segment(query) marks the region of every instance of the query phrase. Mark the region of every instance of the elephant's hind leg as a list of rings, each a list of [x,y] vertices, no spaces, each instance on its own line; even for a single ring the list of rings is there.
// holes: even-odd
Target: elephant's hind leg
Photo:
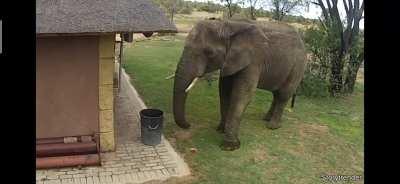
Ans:
[[[275,105],[270,109],[271,113],[270,112],[271,116],[270,121],[269,120],[266,124],[267,128],[274,129],[280,128],[281,126],[281,118],[285,107],[292,96],[301,80],[302,76],[296,68],[293,68],[285,83],[281,87],[281,88],[276,91],[273,92],[273,102],[275,102]]]
[[[278,92],[274,92],[273,95],[273,100],[275,103],[275,105],[270,109],[271,113],[271,117],[269,121],[266,123],[266,127],[272,129],[276,129],[281,127],[281,119],[284,109],[290,98],[290,94],[286,93]]]
[[[273,98],[271,105],[267,113],[263,119],[267,121],[271,121],[271,120],[275,106],[276,106],[276,98]]]
[[[228,101],[230,101],[232,86],[232,77],[228,76],[229,77],[220,77],[219,82],[219,86],[220,106],[220,111],[221,117],[220,122],[217,128],[217,131],[221,133],[224,133],[225,131],[225,127],[226,115],[229,108],[230,102]]]

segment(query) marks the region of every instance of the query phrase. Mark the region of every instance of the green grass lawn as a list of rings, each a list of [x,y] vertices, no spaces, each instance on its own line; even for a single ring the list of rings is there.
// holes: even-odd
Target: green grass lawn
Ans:
[[[176,126],[173,120],[172,111],[172,96],[173,80],[165,80],[166,77],[174,73],[178,61],[183,48],[184,41],[178,38],[170,41],[146,41],[134,43],[133,47],[126,48],[124,58],[124,67],[126,71],[132,78],[132,82],[142,97],[148,107],[159,108],[165,112],[165,135],[182,155],[191,168],[195,178],[191,183],[296,183],[301,184],[322,183],[321,175],[363,175],[364,115],[363,106],[364,106],[362,85],[358,83],[355,94],[340,99],[326,98],[308,98],[301,96],[297,97],[294,111],[287,109],[284,115],[282,128],[275,130],[270,130],[264,127],[262,118],[270,105],[272,98],[271,92],[259,90],[248,107],[242,119],[240,131],[241,149],[231,152],[221,151],[219,147],[223,137],[215,131],[219,118],[218,82],[214,81],[210,87],[206,81],[200,81],[191,91],[188,97],[186,107],[188,121],[192,124],[191,130],[185,131]],[[189,148],[196,148],[199,152],[191,153]]]

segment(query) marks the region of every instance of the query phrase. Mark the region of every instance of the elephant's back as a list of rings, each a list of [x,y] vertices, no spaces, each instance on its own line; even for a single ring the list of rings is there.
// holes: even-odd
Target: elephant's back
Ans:
[[[292,26],[285,23],[264,21],[266,22],[260,22],[258,23],[265,34],[266,33],[267,35],[280,34],[286,34],[296,36],[298,36],[298,31]]]

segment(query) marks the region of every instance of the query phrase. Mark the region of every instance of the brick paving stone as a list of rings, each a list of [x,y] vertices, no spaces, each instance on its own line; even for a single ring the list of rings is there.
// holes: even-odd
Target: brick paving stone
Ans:
[[[121,183],[125,183],[130,181],[128,178],[128,174],[120,174],[122,175],[118,175],[119,179],[120,184]]]
[[[93,177],[88,177],[86,178],[87,180],[87,184],[94,184]]]
[[[36,176],[36,180],[41,180],[47,177],[45,176],[47,175],[41,174],[37,174]]]
[[[151,163],[146,163],[145,166],[148,167],[157,166],[157,163],[153,163],[149,162]]]
[[[59,179],[59,176],[55,175],[48,175],[47,174],[46,179],[51,180]]]
[[[144,173],[140,171],[140,172],[137,173],[138,178],[139,182],[140,180],[144,180],[145,178]]]
[[[126,171],[132,168],[129,166],[123,166],[121,167],[120,167],[116,170],[119,171]]]
[[[133,168],[127,171],[131,172],[139,172],[141,170],[138,168]]]
[[[61,180],[48,180],[43,182],[46,184],[61,184]]]
[[[125,152],[124,150],[123,154],[117,154],[117,157],[122,157],[120,158],[124,157],[128,157],[130,156],[126,153]]]
[[[113,172],[113,174],[119,175],[124,174],[127,172],[125,171],[115,171],[117,172]]]
[[[167,169],[165,168],[160,170],[162,171],[162,173],[167,176],[169,175],[169,173]]]
[[[158,170],[153,170],[151,171],[153,178],[159,178],[157,171]]]
[[[145,180],[148,180],[153,177],[151,175],[150,173],[150,170],[148,171],[143,171],[143,173]]]
[[[83,178],[87,176],[86,172],[85,174],[79,174],[73,175],[73,178]]]
[[[118,168],[112,167],[108,167],[103,170],[106,172],[111,172],[112,174],[113,171],[117,171]],[[103,173],[105,172],[101,172]],[[105,174],[101,174],[103,175]]]
[[[108,183],[106,181],[106,177],[104,176],[99,176],[99,183],[101,184]]]
[[[167,173],[164,173],[161,169],[160,172],[164,179],[165,178],[171,177],[172,176]]]
[[[131,156],[122,156],[121,159],[124,160],[128,160],[132,158]]]
[[[71,178],[74,176],[72,175],[64,174],[66,175],[60,175],[59,178],[62,179],[66,179]]]
[[[93,184],[100,184],[100,182],[99,177],[93,177]]]
[[[157,166],[150,168],[153,170],[157,170],[165,168],[164,166]]]
[[[173,175],[176,174],[176,169],[173,167],[169,168],[166,169],[170,172],[169,173]]]
[[[122,167],[124,165],[121,163],[116,163],[118,164],[113,164],[112,167]]]
[[[111,175],[109,176],[105,176],[105,181],[110,184],[111,182],[112,184],[112,180]]]
[[[137,173],[131,173],[130,176],[131,177],[133,181],[139,181],[140,180],[139,173],[140,172],[135,172]]]
[[[80,179],[81,178],[73,178],[72,180],[74,184],[81,184]]]
[[[141,171],[148,171],[152,169],[148,167],[144,167],[139,169]]]
[[[99,176],[108,176],[112,175],[112,172],[108,171],[103,172],[99,173]]]
[[[123,165],[128,166],[133,166],[138,164],[134,162],[125,162],[127,163],[123,163]]]
[[[82,173],[79,171],[67,171],[67,174],[71,174],[72,175]]]
[[[132,172],[128,174],[127,173],[127,177],[130,182],[134,181],[138,181],[138,177],[137,172]]]
[[[61,184],[73,184],[73,179],[69,178],[65,178],[67,179],[61,179]]]
[[[112,175],[111,178],[112,178],[112,182],[115,183],[120,183],[121,182],[120,179],[119,175]]]

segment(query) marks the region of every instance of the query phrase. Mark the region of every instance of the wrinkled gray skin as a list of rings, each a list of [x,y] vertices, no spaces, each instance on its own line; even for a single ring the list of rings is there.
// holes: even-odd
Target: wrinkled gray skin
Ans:
[[[222,150],[234,150],[240,148],[240,142],[238,136],[241,117],[257,88],[273,92],[273,100],[270,108],[265,117],[267,128],[276,129],[281,126],[280,122],[283,111],[289,99],[293,95],[303,76],[306,60],[304,45],[299,35],[294,28],[284,24],[270,23],[259,24],[254,22],[241,20],[206,20],[200,22],[192,29],[187,38],[183,52],[176,70],[175,76],[173,98],[173,110],[175,121],[179,127],[186,129],[190,127],[185,118],[185,103],[187,95],[185,90],[195,77],[200,77],[207,73],[220,69],[219,89],[220,97],[220,107],[221,119],[217,131],[224,133],[224,140],[221,146]]]

